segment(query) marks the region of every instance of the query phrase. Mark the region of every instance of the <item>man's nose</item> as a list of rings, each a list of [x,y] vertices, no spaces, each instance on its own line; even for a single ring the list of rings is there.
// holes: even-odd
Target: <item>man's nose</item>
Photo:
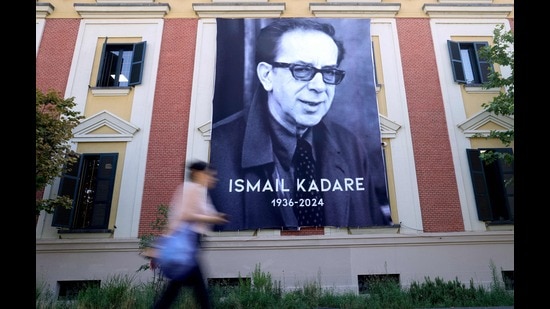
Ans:
[[[326,88],[327,84],[324,82],[323,77],[321,72],[316,72],[313,77],[308,83],[308,87],[311,89],[318,91],[324,91]]]

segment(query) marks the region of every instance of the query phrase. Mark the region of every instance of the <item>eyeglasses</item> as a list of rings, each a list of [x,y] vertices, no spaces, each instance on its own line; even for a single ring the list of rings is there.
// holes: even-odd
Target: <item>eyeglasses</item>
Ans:
[[[270,64],[274,67],[287,68],[291,71],[292,75],[296,80],[303,81],[308,81],[312,80],[315,75],[320,72],[322,76],[324,82],[331,85],[338,85],[343,79],[345,75],[345,71],[334,68],[324,68],[318,69],[310,65],[304,64],[286,63],[278,62],[274,62]]]

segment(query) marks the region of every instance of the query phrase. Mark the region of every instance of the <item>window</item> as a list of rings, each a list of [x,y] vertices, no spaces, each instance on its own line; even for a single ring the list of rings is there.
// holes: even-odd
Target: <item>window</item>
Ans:
[[[359,294],[369,294],[372,290],[378,286],[396,285],[399,286],[400,282],[400,274],[380,274],[378,275],[358,275]]]
[[[59,289],[58,300],[73,300],[77,298],[79,292],[87,289],[88,288],[100,288],[100,280],[76,280],[74,281],[58,281]]]
[[[454,80],[455,81],[461,84],[474,85],[480,85],[488,81],[488,76],[493,70],[492,64],[480,58],[479,53],[481,47],[488,46],[488,42],[456,42],[448,40],[447,43],[451,60],[451,64]]]
[[[511,271],[503,271],[501,272],[505,287],[506,290],[514,290],[514,272],[513,270]]]
[[[146,42],[142,42],[133,44],[109,44],[105,41],[103,48],[96,87],[126,87],[141,84]]]
[[[480,159],[480,154],[485,151],[492,151],[512,154],[511,148],[489,148],[487,149],[467,149],[467,154],[479,220],[491,222],[514,222],[514,188],[512,179],[514,172],[514,168],[513,163],[507,164],[503,159],[499,159],[491,163],[487,164],[487,162]]]
[[[118,154],[108,153],[103,154],[79,154],[77,162],[66,167],[65,171],[61,178],[58,196],[68,196],[73,199],[73,204],[71,209],[67,209],[60,207],[55,209],[52,222],[52,226],[60,227],[77,230],[107,229],[109,220]]]
[[[251,282],[251,278],[245,277],[240,277],[236,278],[209,278],[207,279],[207,283],[209,287],[216,287],[222,290],[226,289],[230,289],[238,287],[241,285],[250,285],[252,281]]]

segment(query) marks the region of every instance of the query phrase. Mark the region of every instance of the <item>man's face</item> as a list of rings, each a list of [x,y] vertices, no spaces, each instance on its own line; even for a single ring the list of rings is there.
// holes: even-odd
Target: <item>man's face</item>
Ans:
[[[268,95],[268,102],[270,111],[281,124],[293,132],[303,133],[307,128],[316,125],[326,114],[330,108],[334,97],[335,85],[326,84],[323,80],[321,73],[316,73],[311,81],[298,81],[292,75],[290,69],[272,67],[271,72],[272,90]],[[309,31],[295,30],[284,34],[281,38],[278,55],[275,60],[277,62],[307,64],[319,69],[325,67],[337,67],[338,48],[332,39],[327,35],[318,31]]]

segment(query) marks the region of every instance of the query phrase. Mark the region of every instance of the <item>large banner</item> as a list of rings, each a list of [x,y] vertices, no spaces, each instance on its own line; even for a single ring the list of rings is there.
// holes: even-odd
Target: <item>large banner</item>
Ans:
[[[369,19],[282,18],[262,19],[217,19],[217,56],[210,157],[210,163],[218,170],[219,183],[209,192],[216,209],[229,215],[230,223],[220,226],[215,226],[215,230],[243,230],[272,228],[294,230],[307,226],[359,227],[382,226],[391,224],[377,105]]]

